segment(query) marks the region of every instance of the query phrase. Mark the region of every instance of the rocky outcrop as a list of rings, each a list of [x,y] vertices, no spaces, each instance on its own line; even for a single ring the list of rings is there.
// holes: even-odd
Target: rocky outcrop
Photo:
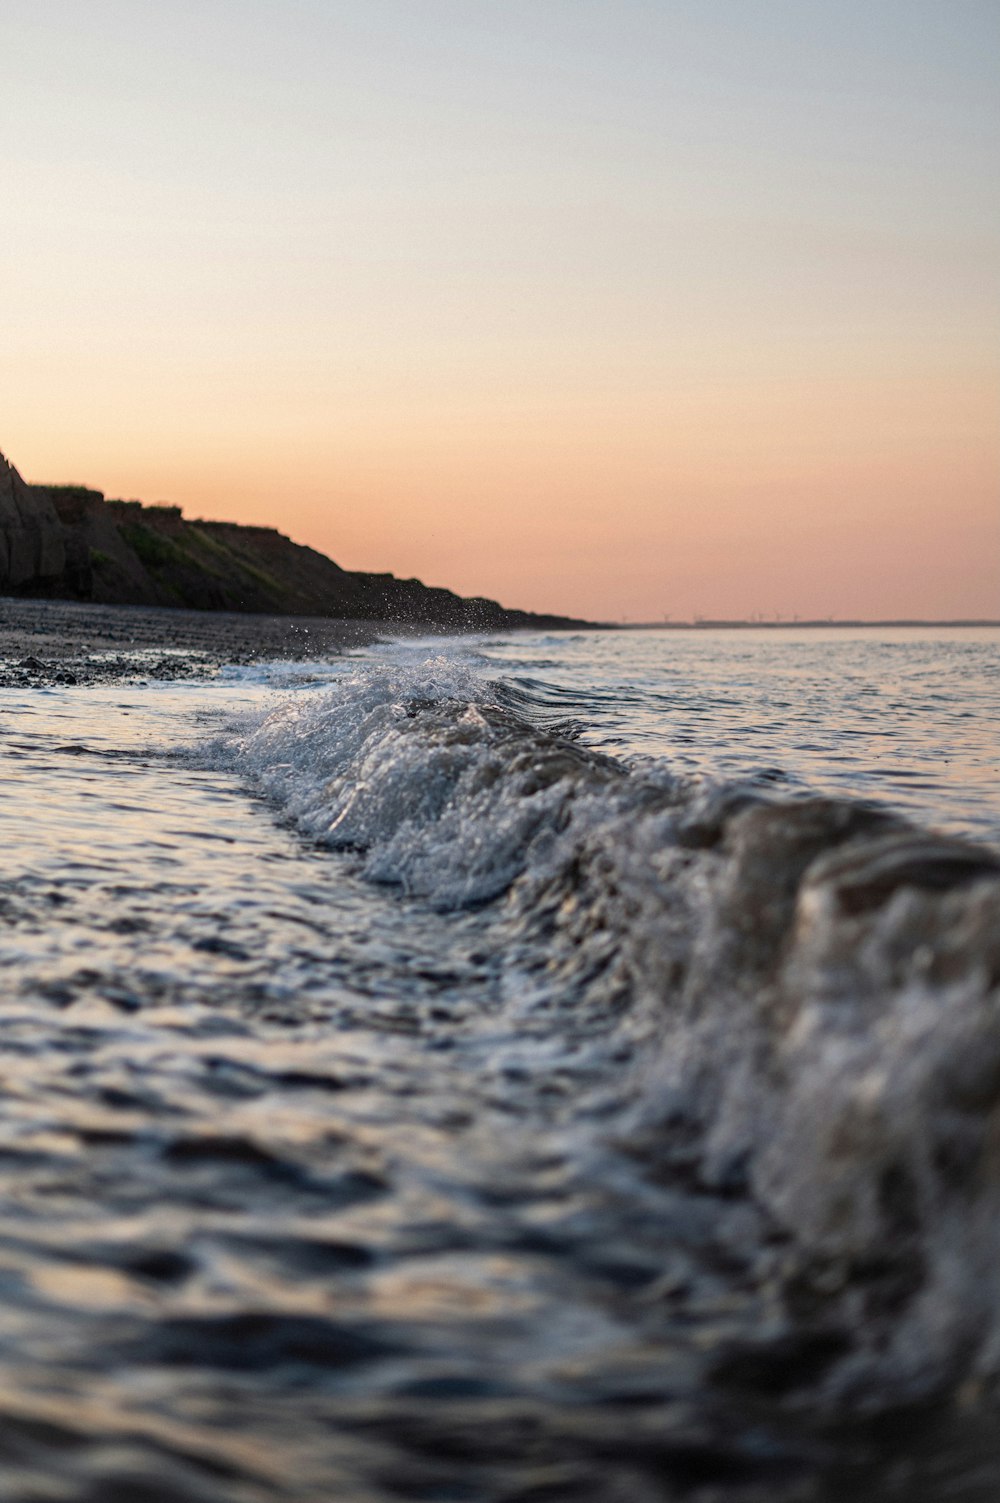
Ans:
[[[0,591],[7,592],[30,590],[32,586],[44,587],[62,576],[65,569],[65,548],[63,530],[51,497],[43,488],[27,486],[15,468],[0,453]]]
[[[0,455],[0,593],[94,601],[99,603],[180,606],[197,609],[370,620],[401,625],[421,625],[454,631],[585,625],[565,618],[508,610],[490,599],[460,597],[451,591],[392,575],[346,571],[320,552],[295,543],[273,528],[185,519],[179,507],[106,499],[101,492],[80,486],[27,486]]]

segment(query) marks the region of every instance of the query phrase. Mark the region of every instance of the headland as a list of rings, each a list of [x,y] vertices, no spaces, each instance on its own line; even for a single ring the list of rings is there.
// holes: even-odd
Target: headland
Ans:
[[[317,550],[296,543],[274,528],[185,518],[180,507],[106,498],[102,492],[82,485],[28,485],[0,453],[0,595],[92,603],[107,606],[134,606],[376,623],[390,629],[419,629],[454,632],[524,629],[570,629],[593,624],[571,618],[508,609],[492,599],[464,596],[391,574],[345,570]]]

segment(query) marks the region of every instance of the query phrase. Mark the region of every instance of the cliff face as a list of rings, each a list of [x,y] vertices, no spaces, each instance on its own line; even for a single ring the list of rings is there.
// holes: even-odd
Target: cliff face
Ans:
[[[64,574],[65,552],[63,533],[52,499],[44,489],[26,486],[19,474],[0,453],[0,590],[15,590],[30,586],[36,582],[50,582]]]
[[[0,455],[0,593],[87,600],[103,603],[180,606],[199,609],[350,618],[460,630],[581,625],[568,619],[507,610],[492,600],[467,598],[390,575],[346,571],[316,550],[296,544],[275,529],[184,519],[179,508],[105,499],[102,493],[81,486],[29,486]]]

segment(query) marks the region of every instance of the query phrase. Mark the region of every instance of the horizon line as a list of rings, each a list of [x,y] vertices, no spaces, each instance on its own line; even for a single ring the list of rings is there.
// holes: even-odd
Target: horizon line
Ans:
[[[655,620],[636,622],[625,620],[614,623],[619,629],[634,630],[781,629],[857,628],[862,627],[929,627],[948,628],[979,627],[1000,628],[1000,618],[887,618],[867,619],[855,618],[766,619],[740,618],[696,618],[692,620]]]

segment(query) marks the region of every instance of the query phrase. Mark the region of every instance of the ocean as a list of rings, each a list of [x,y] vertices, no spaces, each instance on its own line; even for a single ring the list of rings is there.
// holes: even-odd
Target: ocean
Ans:
[[[13,1503],[462,1503],[841,1503],[980,1503],[1000,1495],[1000,679],[1000,630],[778,629],[558,634],[382,642],[329,661],[235,665],[208,679],[0,690],[0,1080],[0,1497]]]

